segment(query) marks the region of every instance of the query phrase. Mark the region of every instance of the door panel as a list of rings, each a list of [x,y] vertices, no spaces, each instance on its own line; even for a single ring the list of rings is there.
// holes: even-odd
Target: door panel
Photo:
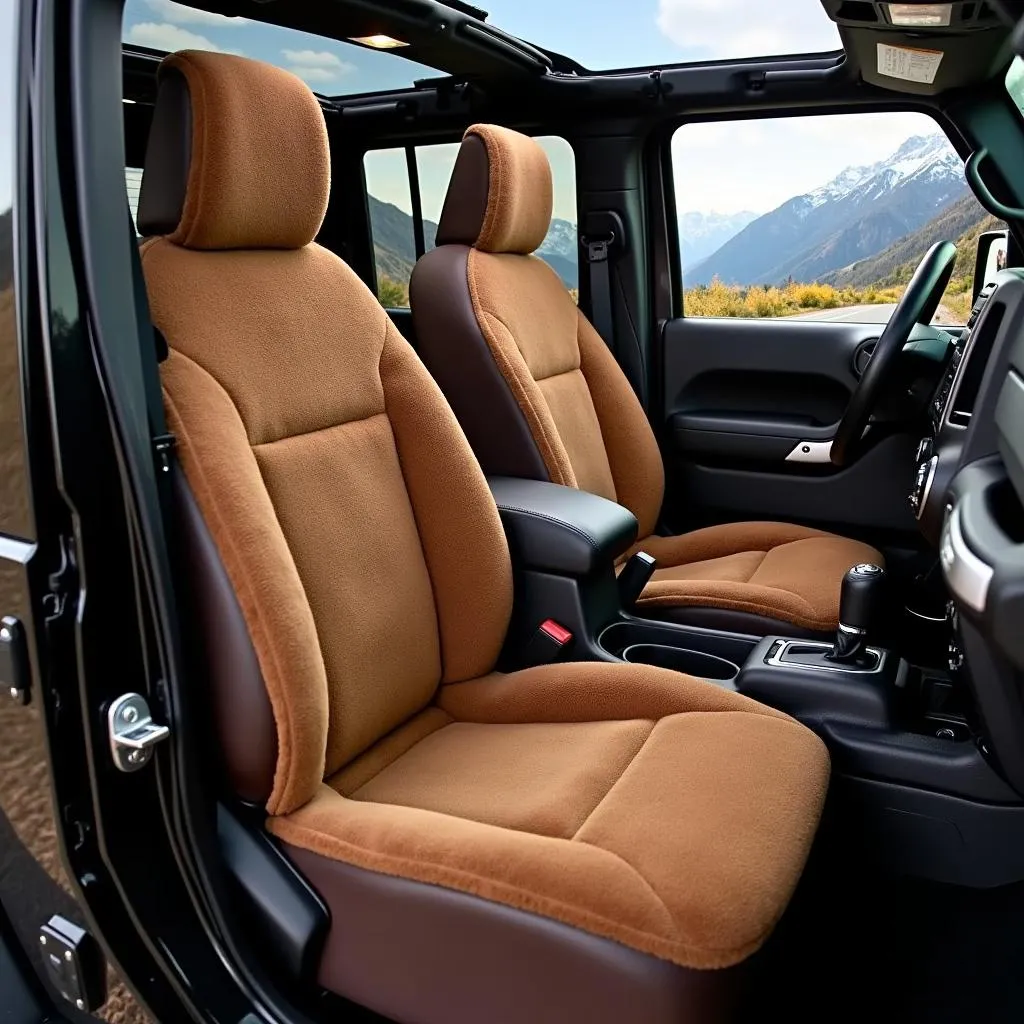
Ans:
[[[666,515],[674,527],[750,518],[766,518],[850,528],[853,533],[915,529],[905,498],[910,487],[916,436],[890,436],[853,465],[838,471],[823,459],[857,381],[858,354],[878,337],[880,325],[816,321],[692,318],[672,320],[664,327],[664,426],[670,484]]]

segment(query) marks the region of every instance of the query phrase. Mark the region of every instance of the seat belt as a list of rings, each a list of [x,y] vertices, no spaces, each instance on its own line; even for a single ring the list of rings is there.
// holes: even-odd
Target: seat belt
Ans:
[[[617,360],[618,348],[614,319],[612,288],[612,260],[620,254],[625,237],[623,225],[619,214],[614,211],[591,211],[585,217],[585,232],[581,238],[588,270],[588,277],[591,323]]]
[[[614,261],[625,253],[626,233],[620,214],[612,210],[599,210],[586,213],[581,241],[588,269],[588,276],[591,322],[622,369],[630,385],[642,404],[646,401],[646,374],[636,335],[631,323],[626,323],[624,331],[616,332],[614,317],[613,279]]]
[[[588,268],[591,323],[613,354],[617,357],[616,337],[614,327],[611,287],[610,253],[616,242],[614,234],[610,233],[605,236],[597,238],[584,235],[583,242]]]

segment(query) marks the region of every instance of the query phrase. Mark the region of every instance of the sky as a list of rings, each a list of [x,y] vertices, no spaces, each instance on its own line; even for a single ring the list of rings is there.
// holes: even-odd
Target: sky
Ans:
[[[838,48],[838,32],[816,0],[560,0],[476,0],[490,12],[490,22],[596,69]],[[683,126],[674,141],[678,209],[710,212],[765,211],[796,194],[824,183],[848,165],[875,162],[892,152],[907,136],[936,130],[922,115],[877,114]],[[166,0],[126,0],[124,35],[130,41],[163,49],[191,47],[228,50],[288,67],[322,93],[340,94],[406,86],[418,77],[433,77],[438,73],[390,53],[382,53],[242,19],[228,19]],[[423,155],[421,168],[426,216],[438,211],[455,149],[439,147]],[[571,183],[572,157],[565,147],[552,142],[549,148],[555,171],[556,215],[574,220],[575,198]],[[373,178],[380,183],[380,197],[409,211],[396,161],[380,158]],[[10,193],[10,160],[0,153],[0,205]],[[0,137],[10,137],[9,108],[0,102]],[[9,0],[0,0],[0,12],[13,6]],[[0,22],[0,33],[9,33],[9,26]],[[0,60],[9,75],[12,64]]]

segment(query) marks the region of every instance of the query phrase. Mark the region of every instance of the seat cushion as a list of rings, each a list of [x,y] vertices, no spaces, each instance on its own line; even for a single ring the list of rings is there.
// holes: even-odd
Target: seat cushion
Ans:
[[[815,735],[783,714],[700,680],[648,666],[567,663],[444,686],[428,723],[416,718],[323,785],[308,806],[269,821],[271,831],[291,846],[384,874],[440,885],[560,921],[686,967],[715,968],[737,964],[761,945],[782,913],[799,877],[817,826],[828,780],[828,756]]]
[[[880,553],[867,544],[801,526],[768,522],[749,522],[711,527],[672,537],[650,536],[639,542],[633,550],[643,550],[657,559],[658,567],[638,602],[645,609],[664,609],[684,607],[724,609],[788,623],[803,630],[833,631],[838,623],[841,582],[847,570],[859,563],[885,564]]]

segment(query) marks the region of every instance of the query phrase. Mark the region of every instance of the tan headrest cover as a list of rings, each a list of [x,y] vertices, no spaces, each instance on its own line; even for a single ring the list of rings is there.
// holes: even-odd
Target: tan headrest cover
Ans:
[[[530,254],[540,246],[549,229],[552,215],[552,177],[549,161],[541,146],[532,138],[500,126],[478,124],[467,129],[455,165],[442,212],[436,238],[436,244],[465,244],[486,252]]]
[[[142,234],[165,234],[172,242],[191,249],[295,249],[313,241],[324,217],[330,189],[329,147],[323,115],[316,97],[300,79],[278,67],[232,55],[187,49],[170,55],[160,64],[158,97],[149,138],[139,204],[138,225]]]

